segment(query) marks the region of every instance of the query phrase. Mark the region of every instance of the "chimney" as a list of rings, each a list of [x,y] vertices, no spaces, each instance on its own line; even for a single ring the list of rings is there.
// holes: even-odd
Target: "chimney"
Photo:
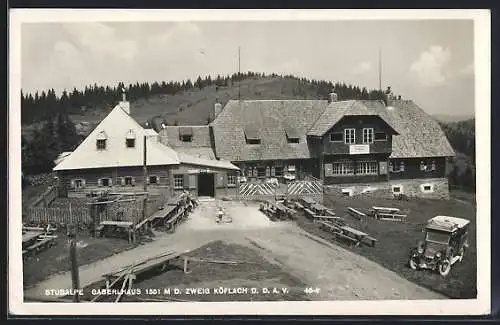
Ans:
[[[125,89],[126,88],[122,87],[122,100],[119,104],[122,109],[128,114],[130,114],[130,104],[126,99]]]
[[[215,114],[215,118],[217,118],[217,116],[221,113],[222,109],[222,105],[220,103],[216,102],[214,106]]]
[[[333,92],[332,91],[329,95],[329,100],[330,98],[329,102],[334,102],[338,101],[338,97],[337,93]]]
[[[216,99],[216,101],[214,105],[213,109],[210,110],[210,114],[209,119],[210,117],[210,122],[214,121],[221,112],[222,110],[222,106],[218,101],[218,99]]]

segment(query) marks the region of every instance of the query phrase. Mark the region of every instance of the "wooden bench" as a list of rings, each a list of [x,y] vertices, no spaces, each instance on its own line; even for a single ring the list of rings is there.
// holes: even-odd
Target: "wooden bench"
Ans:
[[[326,215],[332,216],[336,216],[335,212],[331,211],[333,210],[327,209],[325,212]]]
[[[295,202],[295,207],[298,209],[303,210],[304,208],[304,206],[298,202]]]
[[[396,221],[402,222],[406,221],[407,215],[403,214],[395,213],[377,213],[377,219],[381,220]]]
[[[354,217],[361,221],[362,217],[366,217],[367,215],[364,213],[358,210],[351,207],[348,207],[347,209],[349,214]]]
[[[348,242],[350,246],[355,246],[355,247],[359,246],[360,242],[358,239],[351,237],[339,231],[340,232],[334,232],[333,234],[335,235],[336,239],[339,239],[344,240]]]
[[[369,241],[367,242],[371,245],[370,246],[374,247],[377,241],[378,240],[370,236],[366,236],[364,239],[365,241]]]
[[[308,208],[304,208],[304,212],[305,212],[307,217],[310,218],[314,218],[315,215],[316,217],[316,215],[313,211]]]
[[[326,221],[319,221],[320,227],[321,229],[326,230],[332,232],[337,232],[341,231],[339,227],[334,224],[331,223]]]
[[[54,239],[55,238],[46,238],[41,240],[27,248],[25,251],[23,251],[24,254],[28,253],[32,253],[34,255],[38,252],[44,248],[49,247],[47,246],[52,246]]]

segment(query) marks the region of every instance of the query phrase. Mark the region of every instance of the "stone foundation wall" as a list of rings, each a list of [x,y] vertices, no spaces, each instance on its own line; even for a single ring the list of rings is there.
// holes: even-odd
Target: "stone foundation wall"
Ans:
[[[324,186],[325,194],[344,196],[346,192],[353,196],[358,196],[378,198],[391,198],[399,192],[394,192],[395,188],[399,188],[400,193],[404,194],[409,197],[415,197],[433,199],[449,199],[449,191],[448,180],[445,178],[432,178],[430,179],[393,180],[387,182],[365,183],[343,184],[336,184]]]

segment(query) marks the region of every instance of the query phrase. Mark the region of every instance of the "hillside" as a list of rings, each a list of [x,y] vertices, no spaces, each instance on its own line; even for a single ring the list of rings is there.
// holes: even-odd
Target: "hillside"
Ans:
[[[319,85],[292,77],[252,77],[224,86],[211,85],[202,88],[194,87],[184,91],[169,95],[162,94],[131,100],[131,115],[138,121],[142,123],[153,117],[159,116],[170,125],[176,124],[183,125],[205,125],[209,116],[209,111],[213,106],[217,99],[224,105],[228,100],[240,98],[245,99],[326,99],[327,91],[321,92]],[[70,115],[71,119],[76,123],[83,122],[97,123],[113,108],[110,106],[104,109],[100,108]]]

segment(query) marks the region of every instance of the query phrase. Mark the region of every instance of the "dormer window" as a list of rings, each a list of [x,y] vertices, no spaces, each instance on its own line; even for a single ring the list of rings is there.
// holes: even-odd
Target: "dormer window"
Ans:
[[[374,129],[372,128],[363,128],[363,143],[365,144],[369,144],[373,143],[374,135]]]
[[[344,140],[345,144],[353,144],[356,142],[355,129],[353,128],[349,128],[344,130]]]
[[[291,144],[296,144],[300,142],[300,136],[297,131],[294,128],[288,127],[286,128],[285,129],[285,133],[287,138],[287,142]]]
[[[246,144],[256,145],[261,143],[261,139],[260,138],[259,133],[256,129],[248,128],[245,131]]]
[[[193,135],[193,131],[191,127],[180,127],[179,130],[179,136],[181,141],[184,142],[192,142]]]
[[[133,148],[135,147],[136,139],[135,133],[131,130],[127,133],[126,138],[126,147],[129,148]]]
[[[106,149],[107,137],[106,133],[103,131],[99,133],[96,140],[96,146],[97,150],[104,150]]]

